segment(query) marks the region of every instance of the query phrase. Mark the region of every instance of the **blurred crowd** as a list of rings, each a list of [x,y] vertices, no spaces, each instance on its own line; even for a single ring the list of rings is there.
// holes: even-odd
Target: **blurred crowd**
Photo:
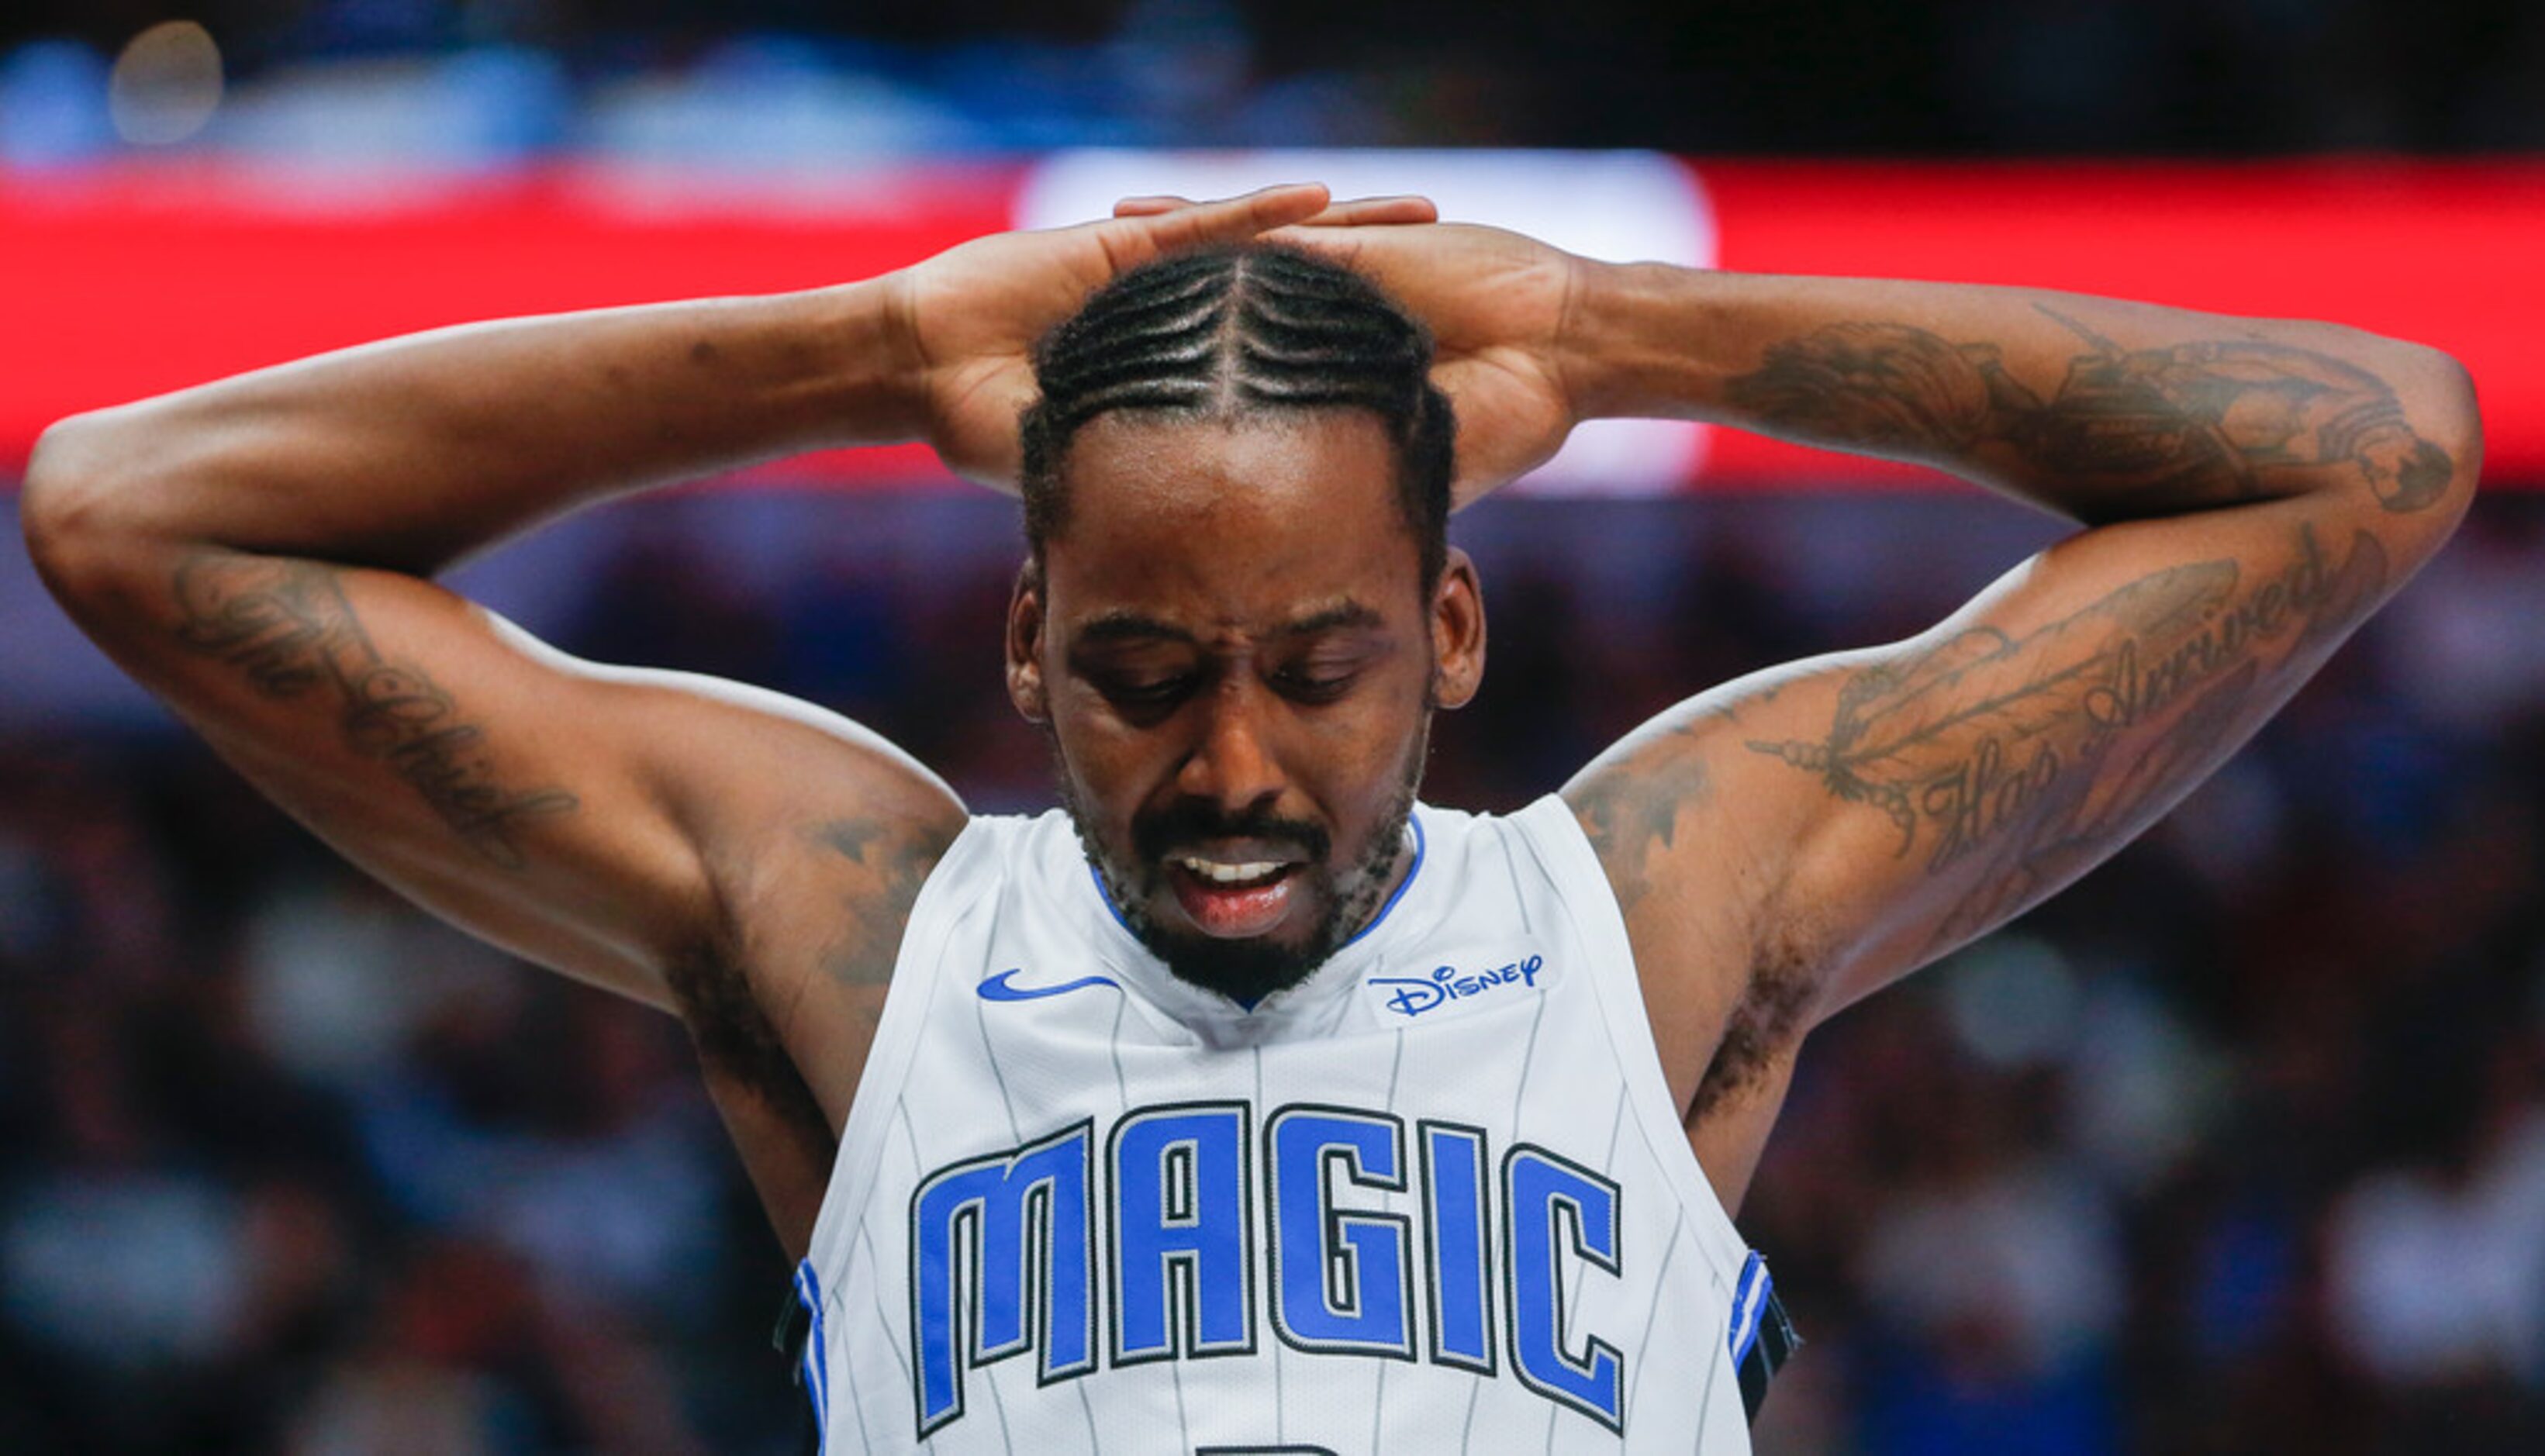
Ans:
[[[2494,495],[2444,556],[2208,788],[2077,890],[1819,1033],[1743,1217],[1810,1342],[1768,1401],[1760,1441],[1769,1453],[2531,1453],[2545,1449],[2545,499]],[[527,968],[437,926],[344,867],[95,663],[40,603],[11,532],[0,537],[0,1452],[774,1452],[796,1449],[801,1398],[767,1336],[786,1297],[786,1266],[701,1096],[674,1022]],[[1478,144],[1942,155],[2504,150],[2545,146],[2545,7],[2519,0],[1788,0],[1692,5],[1225,0],[22,0],[0,15],[0,168],[75,167],[169,149],[342,164],[503,169],[551,155],[784,171],[1094,145]],[[2037,519],[1963,496],[1496,502],[1458,526],[1486,569],[1494,662],[1480,702],[1440,724],[1428,796],[1462,808],[1516,808],[1673,698],[1761,665],[1920,630],[2050,531]],[[576,652],[765,682],[850,712],[937,766],[983,811],[1049,803],[1045,749],[1005,705],[994,654],[1017,539],[1004,506],[971,498],[767,492],[639,502],[576,520],[469,569],[463,586]]]
[[[197,145],[287,157],[493,167],[548,151],[781,169],[1082,145],[1520,145],[1663,148],[1687,153],[2027,154],[2504,150],[2545,145],[2545,9],[2521,0],[1782,0],[1660,7],[1629,0],[1527,0],[1487,6],[1420,0],[1377,6],[1333,0],[884,0],[846,8],[800,0],[22,0],[0,15],[0,162],[49,166],[149,147]],[[173,21],[200,28],[181,38],[145,31]]]
[[[1768,1402],[1760,1440],[1772,1453],[2530,1453],[2545,1448],[2545,502],[2487,499],[2449,551],[2207,789],[2078,890],[1831,1025],[1814,1040],[1744,1217],[1809,1341]],[[704,1102],[675,1022],[513,963],[424,919],[345,868],[174,728],[116,713],[54,719],[19,711],[0,735],[0,1450],[15,1452],[775,1452],[793,1449],[800,1397],[768,1342],[786,1269]],[[1692,688],[1792,656],[1915,631],[2052,531],[2022,511],[1961,496],[1496,502],[1458,523],[1485,570],[1494,657],[1482,699],[1440,723],[1428,797],[1461,807],[1512,808],[1547,790],[1616,733]],[[987,499],[772,494],[643,501],[580,519],[471,569],[465,586],[581,653],[752,678],[839,707],[893,735],[988,810],[1049,803],[1043,748],[1004,703],[994,645],[1017,543],[1009,508]]]

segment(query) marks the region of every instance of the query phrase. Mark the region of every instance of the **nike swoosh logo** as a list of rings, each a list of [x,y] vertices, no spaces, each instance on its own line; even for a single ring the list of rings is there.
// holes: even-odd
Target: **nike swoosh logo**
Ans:
[[[1106,976],[1092,975],[1048,987],[1019,987],[1013,984],[1013,979],[1021,973],[1020,969],[1010,969],[979,983],[976,989],[982,1000],[996,1002],[1021,1002],[1057,996],[1096,986],[1109,986],[1119,989],[1118,983]]]

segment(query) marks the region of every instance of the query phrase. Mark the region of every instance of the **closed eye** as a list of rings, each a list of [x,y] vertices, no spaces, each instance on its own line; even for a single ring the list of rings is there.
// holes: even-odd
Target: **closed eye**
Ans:
[[[1197,681],[1193,674],[1177,674],[1160,677],[1135,677],[1092,674],[1090,679],[1101,694],[1117,705],[1139,708],[1160,708],[1180,701],[1193,690]]]
[[[1321,670],[1299,667],[1282,669],[1272,675],[1272,683],[1276,691],[1293,700],[1313,704],[1331,702],[1339,699],[1351,690],[1360,677],[1358,667],[1332,668]]]
[[[1193,689],[1193,678],[1186,671],[1172,677],[1127,677],[1108,683],[1101,679],[1096,690],[1117,702],[1171,702]]]

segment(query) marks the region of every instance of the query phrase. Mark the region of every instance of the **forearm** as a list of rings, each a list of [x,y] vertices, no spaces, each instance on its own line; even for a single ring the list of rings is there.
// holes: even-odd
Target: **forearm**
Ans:
[[[353,349],[73,419],[49,431],[29,470],[29,521],[105,527],[128,537],[317,557],[428,573],[503,535],[596,498],[813,448],[910,438],[918,433],[916,396],[879,283],[799,293],[625,308],[466,326]]]
[[[1575,396],[1585,414],[1701,418],[1830,448],[1927,463],[2089,523],[2145,518],[2316,492],[2348,496],[2375,512],[2415,514],[2471,480],[2477,432],[2464,372],[2435,352],[2329,324],[2242,319],[2030,288],[1716,274],[1651,265],[1587,267],[1574,321]]]

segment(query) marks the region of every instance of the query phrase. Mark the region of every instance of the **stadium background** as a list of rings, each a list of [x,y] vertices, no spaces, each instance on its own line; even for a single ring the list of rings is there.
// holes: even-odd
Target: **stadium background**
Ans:
[[[1453,210],[1720,266],[2034,282],[2352,321],[2458,350],[2484,389],[2493,443],[2487,492],[2458,540],[2213,786],[2080,889],[1816,1037],[1745,1217],[1811,1341],[1763,1417],[1766,1452],[2535,1452],[2545,1437],[2545,369],[2530,360],[2545,293],[2545,8],[2354,0],[1963,0],[1634,6],[944,0],[840,9],[792,0],[239,0],[191,8],[112,0],[14,6],[0,31],[0,481],[57,414],[388,331],[529,308],[816,283],[888,266],[968,233],[1085,205],[1111,179],[1230,165],[1083,148],[1647,148],[1633,155],[1325,156],[1321,170],[1438,188]],[[799,1398],[765,1341],[785,1274],[668,1021],[504,962],[369,887],[250,793],[79,641],[0,538],[0,1451],[786,1451]],[[1921,628],[2056,526],[1948,484],[1718,437],[1630,433],[1456,527],[1484,564],[1496,638],[1485,700],[1443,723],[1430,796],[1466,807],[1520,804],[1659,704],[1753,666]],[[577,652],[767,682],[844,709],[908,745],[985,809],[1045,803],[1041,751],[1004,706],[991,654],[1018,534],[1010,510],[902,453],[816,463],[594,512],[462,569],[460,584]]]

